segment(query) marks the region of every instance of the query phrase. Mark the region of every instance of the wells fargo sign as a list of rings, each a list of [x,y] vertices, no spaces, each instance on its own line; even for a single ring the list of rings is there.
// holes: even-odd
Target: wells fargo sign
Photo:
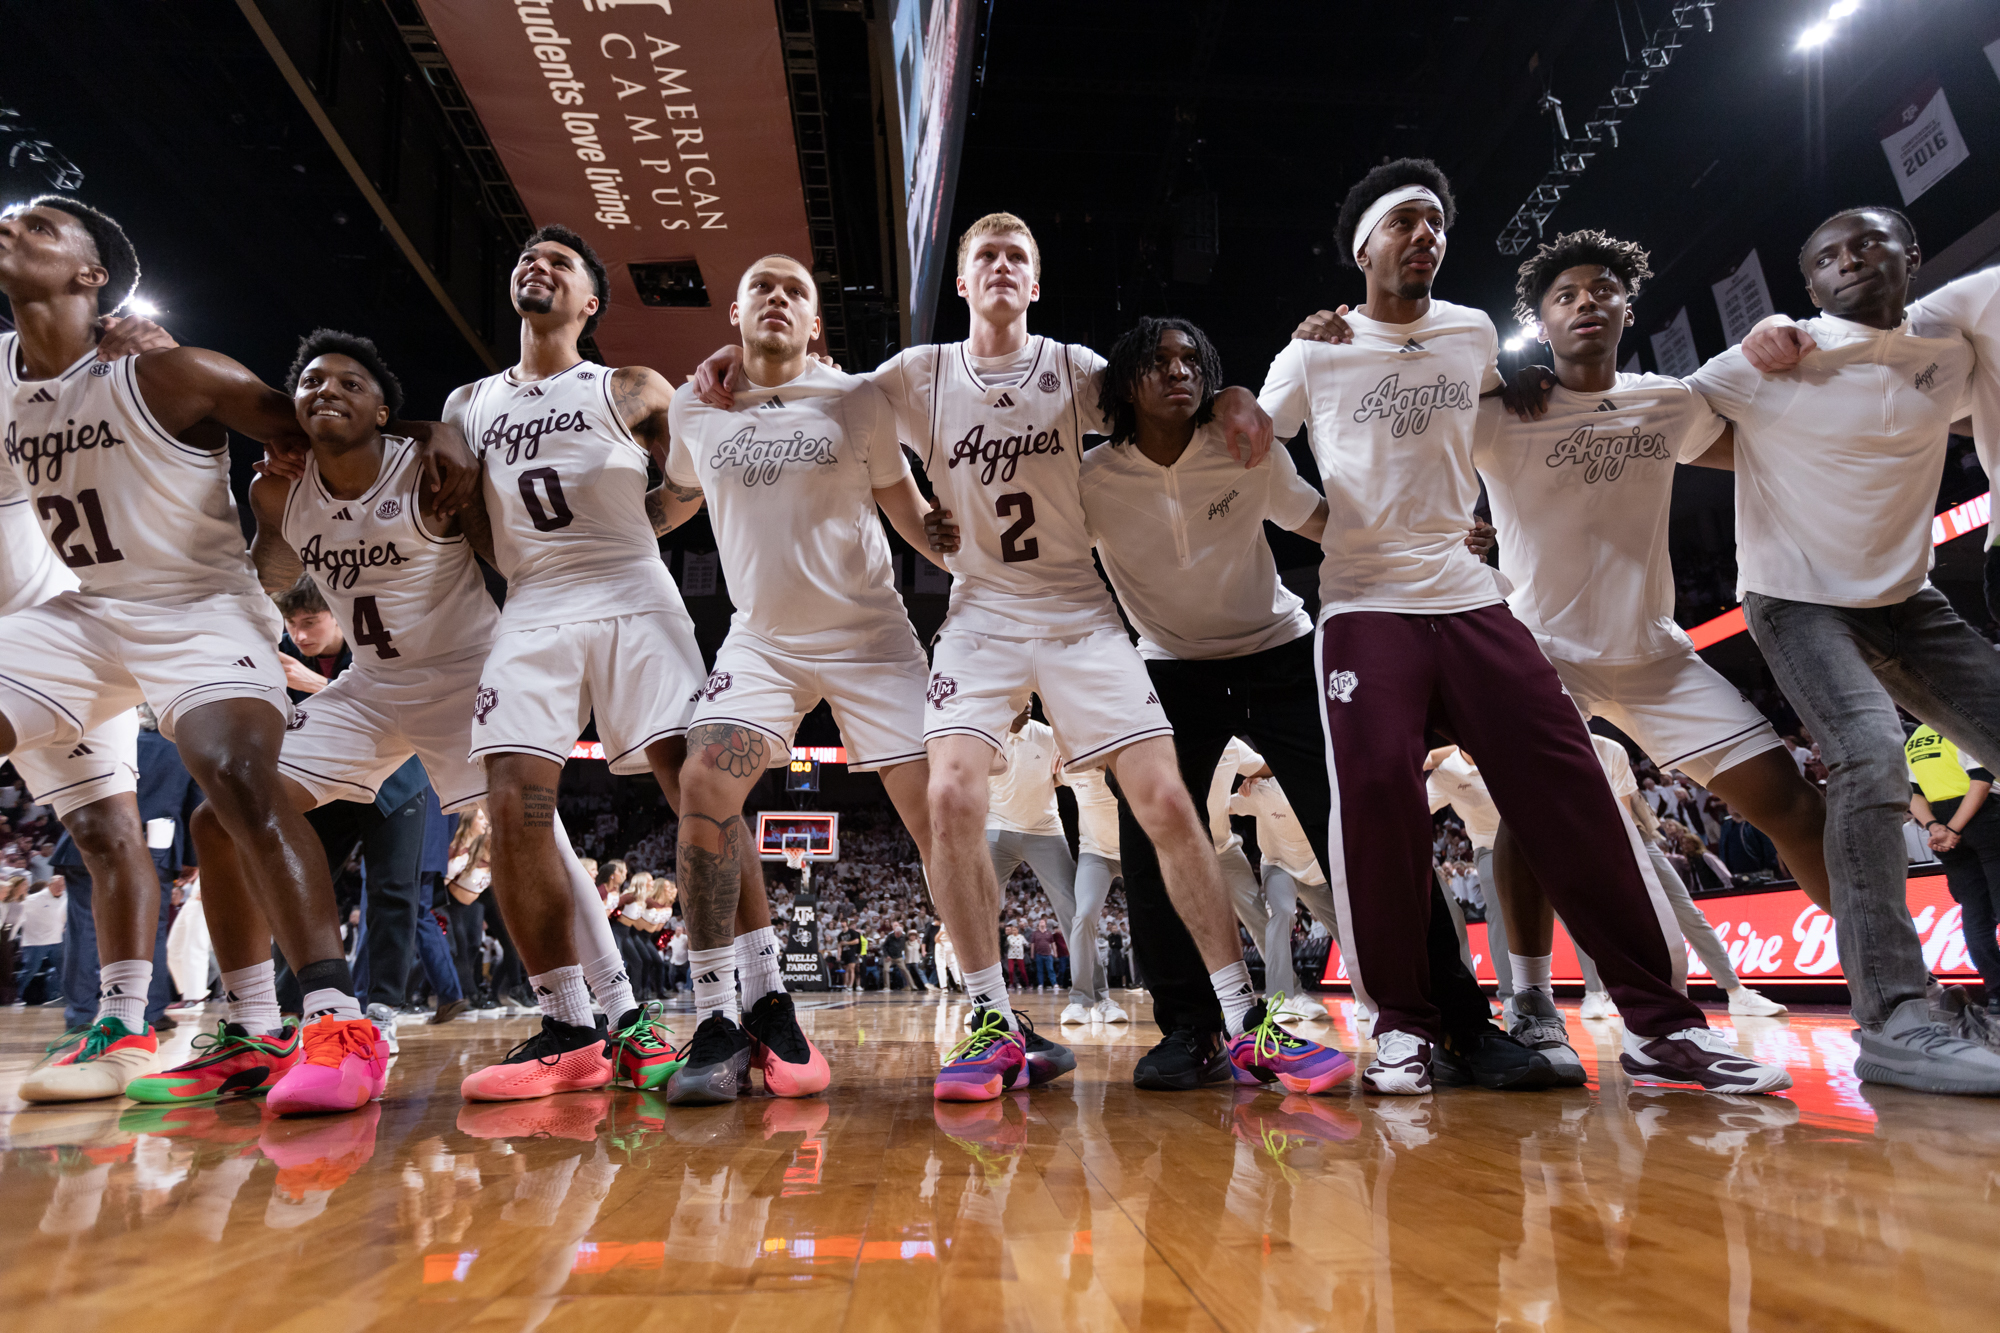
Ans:
[[[647,363],[677,382],[709,351],[736,338],[726,319],[736,280],[752,260],[776,251],[811,261],[776,11],[771,4],[724,0],[419,0],[423,11],[534,222],[570,225],[590,241],[610,268],[610,306],[594,336],[610,363]]]

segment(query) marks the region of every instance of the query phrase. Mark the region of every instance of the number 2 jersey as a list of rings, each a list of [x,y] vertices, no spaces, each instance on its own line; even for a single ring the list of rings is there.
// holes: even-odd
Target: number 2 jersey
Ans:
[[[1087,348],[1036,336],[1003,367],[977,364],[965,342],[907,348],[868,377],[889,396],[903,441],[915,450],[942,505],[960,531],[961,550],[946,559],[954,577],[946,629],[1013,638],[1065,638],[1123,626],[1095,566],[1079,485],[1083,435],[1106,433],[1097,405],[1104,360]]]
[[[484,463],[486,500],[498,567],[509,583],[500,625],[503,632],[663,611],[686,617],[684,604],[660,553],[645,507],[649,454],[626,427],[611,397],[611,369],[586,361],[546,379],[522,384],[507,371],[475,382],[465,411],[463,432]]]
[[[381,465],[375,483],[358,499],[342,500],[330,494],[315,463],[291,487],[283,510],[282,536],[298,554],[353,649],[355,669],[367,672],[481,656],[489,649],[499,617],[464,536],[440,537],[426,528],[418,505],[422,470],[413,441],[385,435]]]
[[[194,448],[166,432],[147,409],[137,384],[138,357],[100,363],[93,349],[52,380],[25,379],[17,333],[0,334],[0,392],[4,392],[5,464],[28,495],[44,536],[85,594],[142,603],[178,604],[224,594],[261,595],[229,482],[229,452]]]

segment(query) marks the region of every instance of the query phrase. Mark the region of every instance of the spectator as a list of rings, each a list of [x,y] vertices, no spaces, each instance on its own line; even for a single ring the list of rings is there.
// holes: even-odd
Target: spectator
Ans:
[[[889,983],[888,972],[892,971],[901,977],[905,987],[914,993],[921,993],[926,989],[922,981],[912,975],[906,960],[909,944],[908,939],[899,921],[891,921],[882,940],[882,955],[886,959],[884,980],[885,990]]]
[[[1732,876],[1752,875],[1761,873],[1775,876],[1780,873],[1780,863],[1775,846],[1769,838],[1745,820],[1732,807],[1723,823],[1721,838],[1721,856]]]
[[[1009,921],[1004,938],[1004,971],[1012,988],[1024,990],[1030,985],[1027,960],[1028,956],[1028,941],[1023,937],[1018,922]]]
[[[61,984],[60,963],[66,923],[65,878],[61,875],[51,875],[44,885],[28,894],[23,901],[20,924],[21,959],[15,985],[15,994],[25,1001],[30,985],[46,967],[52,968],[47,997],[60,998]]]

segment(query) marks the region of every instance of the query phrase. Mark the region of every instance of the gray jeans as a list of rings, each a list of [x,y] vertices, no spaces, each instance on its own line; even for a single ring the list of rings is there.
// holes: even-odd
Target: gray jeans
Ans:
[[[1733,991],[1742,984],[1731,963],[1726,948],[1676,872],[1660,851],[1649,847],[1650,859],[1685,938],[1708,969],[1712,981],[1726,991]],[[1605,988],[1592,959],[1579,948],[1578,955],[1588,991],[1601,991]]]
[[[1897,704],[1982,760],[2000,754],[2000,654],[1958,617],[1943,594],[1928,586],[1900,604],[1876,608],[1844,608],[1749,594],[1744,601],[1749,631],[1786,696],[1816,738],[1828,770],[1826,851],[1840,956],[1857,1024],[1876,1030],[1901,1003],[1925,996],[1928,976],[1919,938],[1907,907],[1907,862],[1900,828],[1910,795]]]
[[[1303,901],[1311,915],[1325,926],[1345,952],[1331,890],[1324,880],[1316,884],[1305,884],[1267,860],[1262,866],[1264,894],[1269,906],[1270,916],[1263,943],[1266,965],[1266,994],[1297,993],[1300,987],[1293,959],[1291,933],[1298,902]]]
[[[1493,864],[1493,849],[1489,847],[1475,848],[1474,864],[1481,886],[1484,903],[1488,948],[1496,978],[1496,998],[1503,1003],[1514,995],[1515,988],[1509,951],[1509,942],[1497,887],[1497,879]]]
[[[1120,876],[1119,862],[1085,851],[1076,864],[1073,894],[1063,892],[1056,884],[1044,878],[1045,891],[1062,922],[1070,954],[1071,974],[1071,1001],[1087,1007],[1109,998],[1107,982],[1097,954],[1100,917],[1113,879]]]
[[[1004,900],[1006,887],[1015,870],[1024,863],[1033,871],[1067,935],[1074,907],[1076,867],[1065,838],[1054,835],[1032,835],[1011,831],[988,829],[986,835],[994,871]],[[1074,974],[1076,947],[1073,940],[1070,944]],[[1034,964],[1029,962],[1031,974]]]

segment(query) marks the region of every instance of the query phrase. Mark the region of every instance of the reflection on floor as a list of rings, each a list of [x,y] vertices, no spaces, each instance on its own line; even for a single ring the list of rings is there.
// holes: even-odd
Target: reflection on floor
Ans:
[[[278,1121],[253,1102],[155,1110],[126,1103],[26,1108],[11,1093],[60,1024],[48,1011],[0,1012],[0,1297],[5,1328],[50,1333],[309,1330],[754,1329],[989,1329],[1716,1330],[1977,1329],[2000,1318],[2000,1105],[1863,1087],[1853,1079],[1851,1026],[1836,1015],[1714,1022],[1748,1050],[1791,1066],[1798,1085],[1788,1097],[1732,1098],[1636,1090],[1617,1072],[1618,1026],[1568,1019],[1594,1079],[1587,1089],[1522,1095],[1456,1090],[1413,1101],[1342,1093],[1316,1099],[1221,1087],[1185,1094],[1142,1094],[1129,1085],[1130,1063],[1156,1037],[1134,992],[1134,1024],[1063,1029],[1079,1067],[1053,1087],[983,1105],[936,1105],[928,1093],[938,1047],[958,1035],[964,1007],[872,996],[800,997],[803,1020],[835,1069],[830,1096],[683,1110],[626,1089],[477,1107],[458,1099],[458,1079],[527,1034],[529,1019],[405,1028],[387,1100],[345,1117]],[[1336,998],[1334,1022],[1301,1029],[1360,1052],[1349,1004]],[[1059,997],[1028,995],[1021,1006],[1053,1034]],[[178,1057],[195,1028],[184,1024],[168,1053]]]

